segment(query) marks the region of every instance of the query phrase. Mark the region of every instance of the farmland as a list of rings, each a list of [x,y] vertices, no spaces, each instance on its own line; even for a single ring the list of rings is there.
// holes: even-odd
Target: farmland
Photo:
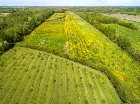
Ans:
[[[119,104],[123,103],[128,104],[140,104],[140,30],[140,23],[102,15],[104,14],[119,13],[123,13],[131,11],[136,14],[139,13],[139,9],[115,8],[91,8],[80,7],[75,8],[63,7],[48,8],[44,7],[34,7],[30,8],[21,8],[14,9],[4,8],[0,10],[3,13],[11,13],[5,16],[0,16],[0,88],[0,104],[66,104]]]
[[[106,76],[102,73],[94,69],[92,69],[88,67],[60,57],[40,51],[27,48],[16,47],[3,54],[0,58],[0,104],[31,104],[35,103],[42,104],[104,104],[119,104],[120,100],[115,90],[110,82]]]
[[[64,52],[64,45],[66,40],[65,35],[64,27],[65,21],[65,14],[63,13],[55,13],[54,15],[50,17],[47,21],[42,24],[37,28],[29,35],[26,37],[24,41],[20,43],[20,46],[28,47],[40,50],[42,50],[52,53],[50,52],[54,52],[56,54],[63,54]]]
[[[124,50],[126,51],[138,60],[140,61],[140,48],[139,50],[140,44],[140,35],[139,37],[140,31],[139,32],[140,28],[140,23],[130,21],[114,18],[109,17],[98,14],[92,13],[79,13],[79,15],[85,19],[85,20],[89,22],[103,33],[110,39],[117,44]],[[121,22],[116,22],[119,21]]]
[[[44,23],[34,30],[30,35],[26,37],[24,41],[17,44],[17,46],[27,47],[44,51],[51,53],[68,58],[72,60],[83,64],[89,66],[93,68],[101,71],[105,73],[108,77],[116,89],[120,97],[123,102],[132,103],[138,103],[140,100],[139,82],[140,66],[139,62],[137,61],[131,56],[111,41],[103,34],[98,30],[87,22],[72,12],[68,12],[64,13],[59,13],[54,15],[50,18]],[[56,29],[55,26],[59,26]],[[52,27],[50,28],[44,28],[46,27]],[[60,17],[64,17],[62,18],[60,20]],[[39,44],[42,43],[44,44]]]

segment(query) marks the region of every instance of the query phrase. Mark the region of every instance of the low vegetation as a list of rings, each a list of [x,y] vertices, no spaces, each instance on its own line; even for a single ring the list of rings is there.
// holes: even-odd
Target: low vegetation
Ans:
[[[110,39],[114,42],[118,44],[121,48],[129,53],[133,56],[138,60],[140,61],[140,51],[139,46],[140,48],[140,42],[139,44],[140,40],[140,30],[139,32],[140,27],[138,27],[138,23],[136,26],[134,22],[130,22],[133,25],[129,25],[132,26],[137,27],[137,29],[138,31],[128,28],[129,23],[127,25],[122,22],[120,22],[124,25],[121,25],[116,22],[114,22],[114,19],[110,19],[113,17],[109,17],[105,16],[105,18],[100,17],[100,15],[98,18],[94,18],[97,16],[93,16],[98,14],[90,13],[79,13],[79,15],[87,21],[94,26],[104,34]],[[127,24],[127,21],[125,20],[120,20],[126,22]]]
[[[127,9],[121,12],[121,14],[136,15],[136,16],[139,15],[140,15],[140,8],[127,8]]]
[[[81,18],[75,14],[71,12],[66,12],[68,13],[57,13],[55,14],[44,23],[34,30],[30,35],[26,37],[24,41],[17,44],[17,46],[28,47],[30,48],[42,50],[48,52],[62,56],[81,63],[91,67],[97,70],[99,70],[105,73],[113,84],[121,99],[124,103],[130,103],[135,104],[140,102],[140,93],[139,89],[140,85],[139,83],[140,65],[136,60],[127,53],[119,48],[118,46],[111,41],[98,30]],[[120,44],[123,40],[122,38]],[[62,18],[59,17],[64,17]],[[48,28],[45,27],[50,27]]]
[[[70,8],[64,7],[55,7],[50,9],[45,7],[37,7],[27,8],[29,7],[17,8],[12,7],[10,8],[2,7],[0,10],[0,14],[4,13],[8,13],[8,15],[0,15],[0,87],[0,104],[8,104],[6,103],[15,104],[51,104],[119,104],[123,103],[128,104],[140,104],[140,47],[140,23],[132,21],[129,21],[112,17],[108,16],[113,13],[123,15],[121,14],[139,15],[139,8],[124,8],[114,7],[116,8],[108,7],[104,8],[98,7],[74,7]]]
[[[67,38],[66,37],[64,28],[65,24],[65,13],[54,13],[54,15],[53,15],[45,22],[38,27],[33,31],[32,30],[31,34],[26,37],[24,41],[19,43],[19,45],[23,47],[27,47],[35,49],[42,50],[47,52],[57,54],[55,55],[59,54],[60,56],[64,56],[65,52],[64,54],[65,49],[64,51],[64,45]]]
[[[16,47],[3,54],[0,58],[0,104],[26,104],[24,103],[31,104],[35,103],[40,104],[119,104],[121,103],[119,98],[112,85],[106,76],[102,73],[98,71],[82,65],[66,59],[44,52],[27,48]]]

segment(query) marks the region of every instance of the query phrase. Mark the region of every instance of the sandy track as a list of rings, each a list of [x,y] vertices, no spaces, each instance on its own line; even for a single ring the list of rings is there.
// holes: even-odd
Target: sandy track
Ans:
[[[130,20],[138,22],[140,22],[140,16],[129,15],[125,14],[102,14],[104,15],[114,17],[123,19]]]
[[[11,13],[0,13],[0,16],[5,16]]]

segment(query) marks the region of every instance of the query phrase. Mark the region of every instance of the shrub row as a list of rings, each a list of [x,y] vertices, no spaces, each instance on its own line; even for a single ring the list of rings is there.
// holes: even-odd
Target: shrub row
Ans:
[[[6,16],[6,18],[1,18],[0,25],[1,23],[0,30],[0,50],[1,52],[5,51],[11,47],[17,42],[21,40],[34,29],[48,18],[53,14],[53,11],[49,9],[44,9],[42,10],[33,12],[27,11],[23,13],[19,13],[13,14]],[[10,22],[10,18],[12,18],[11,20]]]
[[[115,43],[118,43],[116,44],[122,48],[122,49],[126,51],[138,60],[140,60],[140,53],[138,49],[134,48],[133,47],[132,42],[130,42],[129,38],[127,38],[122,35],[117,33],[116,29],[112,24],[104,24],[99,21],[94,18],[96,17],[93,17],[88,14],[85,15],[84,13],[80,13],[79,15],[95,27],[104,34],[111,40]],[[121,23],[125,22],[125,20],[120,20],[120,24]],[[110,23],[111,23],[112,20],[110,18]],[[124,24],[122,25],[126,25],[128,24]],[[97,15],[98,14],[94,15],[97,16]],[[108,22],[103,22],[106,23]]]
[[[87,21],[99,30],[109,38],[109,39],[118,44],[118,46],[120,46],[123,50],[127,50],[130,46],[130,43],[127,39],[117,35],[116,33],[116,29],[113,27],[111,26],[113,25],[105,25],[96,20],[92,19],[94,20]]]
[[[128,21],[120,19],[118,19],[114,17],[110,17],[106,16],[96,13],[84,13],[83,15],[79,14],[83,17],[84,15],[84,19],[85,17],[87,21],[87,19],[90,20],[91,18],[96,20],[100,22],[100,23],[107,24],[112,24],[112,23],[121,25],[122,26],[135,30],[138,30],[138,26],[137,28],[135,25]]]

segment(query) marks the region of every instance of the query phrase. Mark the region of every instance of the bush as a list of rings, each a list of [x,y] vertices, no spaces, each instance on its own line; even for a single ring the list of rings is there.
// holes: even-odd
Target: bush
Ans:
[[[123,26],[134,30],[138,30],[138,27],[137,27],[131,23],[124,20],[118,20],[117,23],[118,24]]]
[[[112,40],[115,39],[116,31],[116,29],[111,26],[113,25],[105,25],[96,20],[92,20],[94,21],[90,21],[91,24],[104,34],[109,38]]]
[[[9,48],[9,43],[6,41],[1,40],[0,43],[0,53],[1,53]]]
[[[116,23],[117,21],[117,19],[115,18],[101,15],[99,16],[95,19],[102,23],[107,24]]]
[[[118,38],[117,36],[114,42],[118,44],[118,46],[120,46],[123,50],[127,50],[131,45],[129,41],[127,39],[120,36]]]

